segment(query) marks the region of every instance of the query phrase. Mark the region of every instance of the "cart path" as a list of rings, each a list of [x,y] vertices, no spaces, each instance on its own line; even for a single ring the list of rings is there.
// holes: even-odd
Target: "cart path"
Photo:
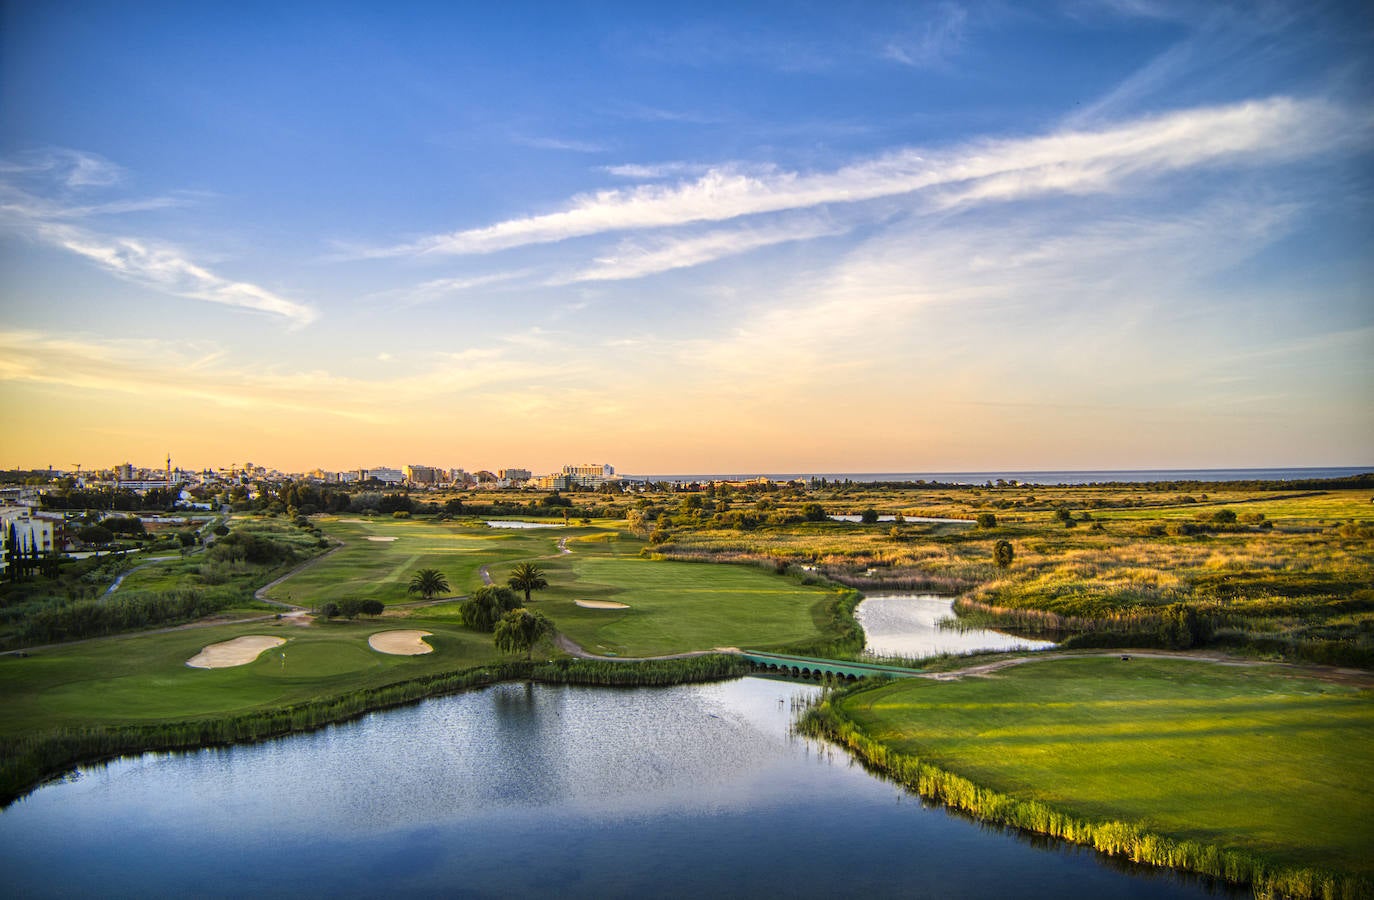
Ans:
[[[126,577],[157,563],[182,558],[178,556],[162,556],[158,557],[152,557],[120,574],[107,589],[102,596],[107,596],[115,592],[120,586]]]

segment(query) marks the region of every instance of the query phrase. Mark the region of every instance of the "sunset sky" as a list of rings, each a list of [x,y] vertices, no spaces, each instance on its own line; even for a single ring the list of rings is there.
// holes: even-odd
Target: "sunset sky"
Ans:
[[[549,470],[570,462],[608,462],[625,472],[861,472],[1365,464],[1374,462],[1374,21],[1369,3],[1046,2],[613,4],[81,3],[0,1],[0,467],[158,465],[167,452],[188,468],[253,462],[290,470],[408,464]]]

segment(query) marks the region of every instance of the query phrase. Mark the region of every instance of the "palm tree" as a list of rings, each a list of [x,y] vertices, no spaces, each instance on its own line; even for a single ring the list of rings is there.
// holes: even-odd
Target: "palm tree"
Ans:
[[[528,562],[524,562],[516,565],[508,579],[508,585],[515,590],[523,591],[526,603],[530,603],[531,591],[548,588],[548,584],[543,572],[538,566]]]
[[[409,593],[419,593],[426,602],[431,599],[437,594],[448,592],[450,588],[445,576],[436,569],[421,569],[414,574],[407,589]]]

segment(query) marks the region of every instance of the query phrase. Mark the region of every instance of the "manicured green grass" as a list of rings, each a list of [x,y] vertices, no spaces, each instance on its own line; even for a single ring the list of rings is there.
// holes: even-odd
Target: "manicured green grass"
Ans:
[[[727,646],[770,648],[818,637],[832,593],[750,567],[670,562],[586,555],[580,547],[556,571],[568,571],[574,580],[560,584],[552,574],[549,581],[558,587],[542,593],[536,607],[554,620],[559,629],[591,651],[633,656],[665,654]],[[574,601],[579,598],[622,602],[630,607],[622,611],[578,608]]]
[[[380,518],[360,519],[322,519],[319,524],[329,536],[344,542],[345,546],[268,592],[270,598],[307,606],[348,598],[377,599],[389,605],[419,599],[406,591],[412,575],[421,568],[436,568],[446,576],[453,594],[464,594],[482,585],[479,570],[482,565],[491,565],[494,578],[499,567],[518,560],[555,552],[558,538],[575,529],[505,530],[424,521]]]
[[[1165,836],[1244,851],[1290,866],[1322,868],[1369,876],[1374,870],[1374,700],[1370,690],[1285,674],[1281,669],[1219,666],[1213,663],[1135,658],[1045,660],[1007,669],[991,677],[945,682],[907,680],[842,698],[838,709],[868,736],[888,747],[1020,800],[1037,800],[1084,820],[1121,820]]]
[[[208,719],[255,709],[282,706],[428,674],[462,669],[498,659],[490,638],[439,619],[387,617],[353,623],[333,623],[302,627],[273,620],[97,640],[0,659],[0,738],[60,728]],[[287,638],[287,644],[244,666],[210,670],[188,668],[184,663],[204,646],[246,634],[266,634]],[[416,628],[433,632],[426,640],[436,651],[416,656],[394,656],[373,651],[366,642],[370,633],[397,628]]]

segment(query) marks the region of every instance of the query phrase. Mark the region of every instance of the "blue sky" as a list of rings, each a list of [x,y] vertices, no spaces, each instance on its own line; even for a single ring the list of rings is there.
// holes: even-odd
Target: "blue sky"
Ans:
[[[4,3],[0,53],[0,400],[12,423],[0,436],[0,466],[153,463],[167,451],[192,466],[254,461],[291,468],[416,464],[547,467],[605,459],[627,471],[862,471],[1366,464],[1374,443],[1374,177],[1373,16],[1365,4],[1102,2],[1057,3],[533,4],[296,4]]]

